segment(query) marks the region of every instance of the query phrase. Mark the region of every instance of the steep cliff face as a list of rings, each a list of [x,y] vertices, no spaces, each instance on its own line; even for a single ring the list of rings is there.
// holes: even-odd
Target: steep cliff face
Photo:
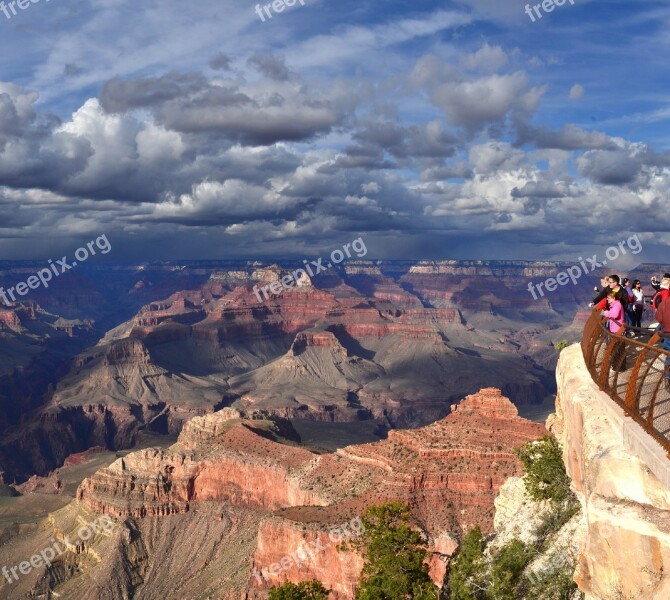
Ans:
[[[421,301],[414,295],[405,290],[391,277],[385,276],[379,267],[354,262],[343,266],[344,275],[348,284],[367,297],[388,301],[395,306],[403,308],[421,308]]]
[[[490,311],[549,310],[582,303],[588,299],[588,286],[562,286],[549,296],[534,299],[528,292],[528,280],[542,281],[570,265],[552,262],[502,261],[462,261],[446,260],[441,261],[420,261],[408,267],[407,271],[399,277],[400,284],[410,289],[426,302],[438,307],[457,306],[464,311]],[[597,283],[597,273],[588,277]]]
[[[558,393],[555,416],[550,418],[547,424],[563,444],[566,468],[578,496],[582,502],[586,525],[580,536],[579,564],[575,578],[588,599],[627,599],[654,600],[670,597],[670,490],[650,470],[651,461],[645,458],[646,450],[632,451],[631,444],[639,440],[648,448],[649,456],[660,457],[653,467],[660,473],[670,468],[670,463],[653,440],[645,438],[646,434],[635,426],[592,381],[585,367],[579,345],[563,350],[557,367]]]
[[[353,598],[355,585],[359,580],[364,561],[358,552],[342,549],[341,544],[345,539],[341,534],[316,525],[297,522],[276,517],[268,517],[261,522],[258,533],[258,539],[255,553],[253,557],[250,584],[261,589],[287,581],[299,582],[317,579],[333,592],[331,596],[332,600],[344,600]],[[272,565],[282,565],[283,560],[284,567],[278,574]]]
[[[325,500],[301,486],[295,467],[311,461],[313,454],[301,448],[281,445],[260,434],[262,425],[271,436],[273,424],[241,420],[238,413],[226,408],[223,415],[215,414],[198,419],[197,423],[184,429],[176,445],[167,450],[151,449],[132,453],[86,479],[79,487],[77,498],[96,511],[121,517],[159,516],[189,512],[192,503],[212,500],[229,502],[238,506],[249,506],[271,511],[282,506],[326,504]]]

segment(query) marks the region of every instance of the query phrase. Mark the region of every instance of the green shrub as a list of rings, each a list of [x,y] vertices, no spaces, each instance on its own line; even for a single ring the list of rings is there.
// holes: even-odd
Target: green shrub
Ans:
[[[499,550],[494,557],[491,568],[491,585],[489,597],[495,600],[515,600],[517,596],[517,585],[525,568],[530,562],[535,554],[534,548],[515,538]]]
[[[279,587],[274,587],[269,590],[269,600],[328,600],[329,593],[319,581],[312,580],[296,584],[288,582]]]
[[[368,507],[361,520],[364,526],[364,532],[351,543],[352,547],[363,551],[364,559],[361,582],[355,596],[357,600],[438,600],[440,589],[431,581],[426,563],[427,552],[422,534],[411,528],[409,507],[401,502],[396,501]]]
[[[451,600],[479,600],[484,598],[483,590],[485,586],[483,575],[485,571],[485,562],[483,553],[485,548],[485,543],[479,526],[475,526],[465,537],[462,542],[457,554],[450,567],[447,585]]]
[[[524,483],[531,498],[537,501],[542,500],[551,500],[557,502],[562,502],[572,495],[570,488],[570,480],[566,473],[562,457],[562,451],[555,437],[547,435],[540,439],[526,443],[515,450],[515,454],[522,462],[525,470]]]
[[[554,345],[555,349],[560,352],[561,351],[569,346],[571,344],[565,339],[558,342]]]
[[[531,579],[526,577],[521,590],[521,597],[536,600],[571,600],[578,589],[577,584],[573,581],[574,564],[569,564],[560,569],[539,573]],[[580,599],[585,596],[580,592]]]

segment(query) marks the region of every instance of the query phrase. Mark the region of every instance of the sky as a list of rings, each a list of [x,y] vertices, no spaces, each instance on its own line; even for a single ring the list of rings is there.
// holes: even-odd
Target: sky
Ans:
[[[172,0],[19,0],[24,7],[0,2],[0,261],[60,257],[104,233],[113,248],[104,258],[113,261],[311,257],[363,237],[372,259],[481,259],[578,260],[637,234],[644,247],[636,262],[670,262],[670,76],[670,2],[649,0],[567,0],[548,11],[519,0],[401,1],[297,0],[290,6],[226,0],[179,2]]]

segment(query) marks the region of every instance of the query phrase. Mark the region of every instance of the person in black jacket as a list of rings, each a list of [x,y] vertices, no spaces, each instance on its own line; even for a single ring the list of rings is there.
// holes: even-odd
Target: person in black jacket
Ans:
[[[608,276],[603,276],[600,280],[600,287],[599,289],[596,285],[593,289],[593,290],[596,295],[596,296],[606,291],[609,291],[608,286],[608,280],[609,280]]]
[[[604,289],[597,295],[589,306],[592,307],[598,304],[602,300],[607,297],[611,290],[614,292],[618,301],[621,302],[625,314],[628,306],[628,293],[620,284],[620,279],[618,275],[612,274],[607,278],[608,282],[608,287]]]

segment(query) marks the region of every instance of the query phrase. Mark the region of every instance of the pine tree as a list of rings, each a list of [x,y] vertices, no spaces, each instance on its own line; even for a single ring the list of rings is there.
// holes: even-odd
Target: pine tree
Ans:
[[[328,600],[328,590],[325,589],[322,583],[316,580],[312,580],[296,584],[288,582],[279,587],[274,587],[269,590],[269,600]]]
[[[448,578],[448,584],[451,600],[479,600],[484,597],[484,585],[483,574],[485,570],[485,563],[483,554],[485,547],[484,539],[480,527],[476,526],[465,536],[456,556],[451,565]]]
[[[369,507],[362,518],[365,531],[351,546],[364,551],[364,564],[360,586],[356,591],[356,600],[439,600],[439,588],[431,581],[426,563],[427,552],[422,534],[410,527],[410,514],[409,507],[400,502],[396,501]]]

